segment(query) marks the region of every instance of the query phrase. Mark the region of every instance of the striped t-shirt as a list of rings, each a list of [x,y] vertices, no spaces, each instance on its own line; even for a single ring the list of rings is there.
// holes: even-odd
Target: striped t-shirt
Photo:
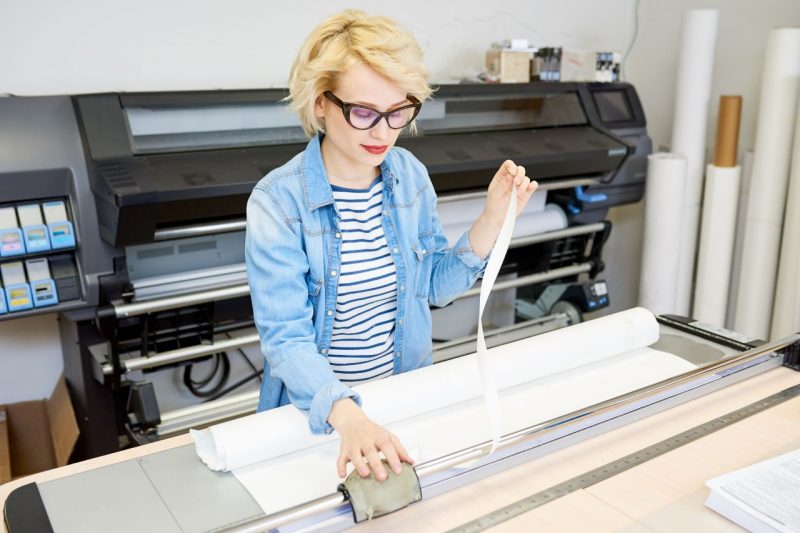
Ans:
[[[341,261],[331,344],[328,351],[328,360],[335,374],[343,383],[351,385],[391,375],[393,371],[394,336],[397,305],[397,279],[395,266],[382,228],[382,198],[383,184],[380,175],[368,189],[352,189],[333,186],[333,194],[340,217],[341,247]]]

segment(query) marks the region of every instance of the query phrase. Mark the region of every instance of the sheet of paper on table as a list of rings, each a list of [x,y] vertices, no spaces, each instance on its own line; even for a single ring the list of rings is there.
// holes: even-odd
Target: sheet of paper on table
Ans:
[[[706,484],[711,490],[705,505],[749,531],[765,531],[793,532],[800,531],[800,449],[709,480]]]

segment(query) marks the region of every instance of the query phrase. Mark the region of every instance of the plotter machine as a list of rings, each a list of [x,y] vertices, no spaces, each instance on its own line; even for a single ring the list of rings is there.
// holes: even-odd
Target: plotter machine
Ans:
[[[306,142],[299,124],[283,102],[284,90],[117,94],[0,99],[0,139],[7,154],[0,169],[1,260],[3,292],[0,321],[37,314],[59,312],[65,371],[81,432],[75,458],[93,457],[119,449],[121,442],[143,443],[253,411],[258,393],[238,394],[171,412],[161,409],[149,375],[256,344],[244,262],[245,205],[252,188],[261,177],[302,150]],[[427,166],[442,209],[460,202],[480,201],[496,168],[507,158],[523,165],[540,183],[540,207],[557,211],[564,221],[561,227],[514,238],[496,288],[514,290],[510,320],[495,320],[497,339],[522,338],[580,321],[583,314],[609,305],[609,286],[596,276],[603,271],[602,249],[612,227],[606,219],[608,208],[642,199],[647,155],[652,151],[644,116],[634,88],[630,84],[533,83],[501,85],[441,85],[418,117],[419,133],[400,137],[398,144],[409,149]],[[474,336],[436,335],[435,362],[473,350]]]

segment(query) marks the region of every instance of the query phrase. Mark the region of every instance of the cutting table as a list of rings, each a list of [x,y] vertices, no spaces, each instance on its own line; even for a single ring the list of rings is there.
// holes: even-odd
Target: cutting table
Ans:
[[[549,441],[538,438],[538,444],[474,472],[466,471],[456,479],[423,486],[423,500],[395,513],[355,526],[359,529],[438,531],[456,528],[552,486],[800,383],[800,372],[781,366],[790,355],[796,358],[799,335],[745,351],[715,332],[700,333],[695,327],[662,316],[662,342],[670,343],[673,353],[690,357],[702,368],[739,358],[739,363],[715,371],[716,378],[671,397],[660,394],[660,401],[567,433]],[[295,510],[294,521],[271,522],[232,474],[209,471],[199,460],[187,434],[31,476],[0,486],[0,497],[9,531],[41,531],[42,524],[58,531],[142,531],[207,531],[214,530],[257,531],[278,524],[287,529],[341,529],[354,526],[346,503],[317,514],[308,509]],[[500,530],[558,529],[703,530],[735,529],[733,524],[704,507],[706,480],[729,471],[800,447],[800,397],[795,397],[600,482],[582,488],[499,525]]]

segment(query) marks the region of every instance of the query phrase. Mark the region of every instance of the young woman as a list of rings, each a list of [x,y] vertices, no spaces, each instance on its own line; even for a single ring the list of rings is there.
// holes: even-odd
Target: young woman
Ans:
[[[425,167],[408,151],[394,146],[401,129],[411,126],[430,90],[420,48],[411,35],[387,19],[349,10],[326,20],[311,33],[292,67],[289,86],[291,102],[311,140],[304,151],[263,178],[252,191],[247,210],[246,262],[255,319],[267,364],[260,398],[259,411],[290,403],[308,412],[310,429],[315,433],[339,432],[342,447],[337,465],[341,477],[349,460],[363,477],[372,471],[380,481],[387,477],[379,453],[397,473],[401,462],[414,463],[397,438],[365,416],[353,385],[432,364],[431,319],[429,305],[444,306],[472,286],[483,273],[488,255],[499,232],[512,193],[518,195],[518,215],[536,188],[523,167],[506,160],[489,184],[485,209],[470,229],[450,248],[437,215],[435,193]]]

